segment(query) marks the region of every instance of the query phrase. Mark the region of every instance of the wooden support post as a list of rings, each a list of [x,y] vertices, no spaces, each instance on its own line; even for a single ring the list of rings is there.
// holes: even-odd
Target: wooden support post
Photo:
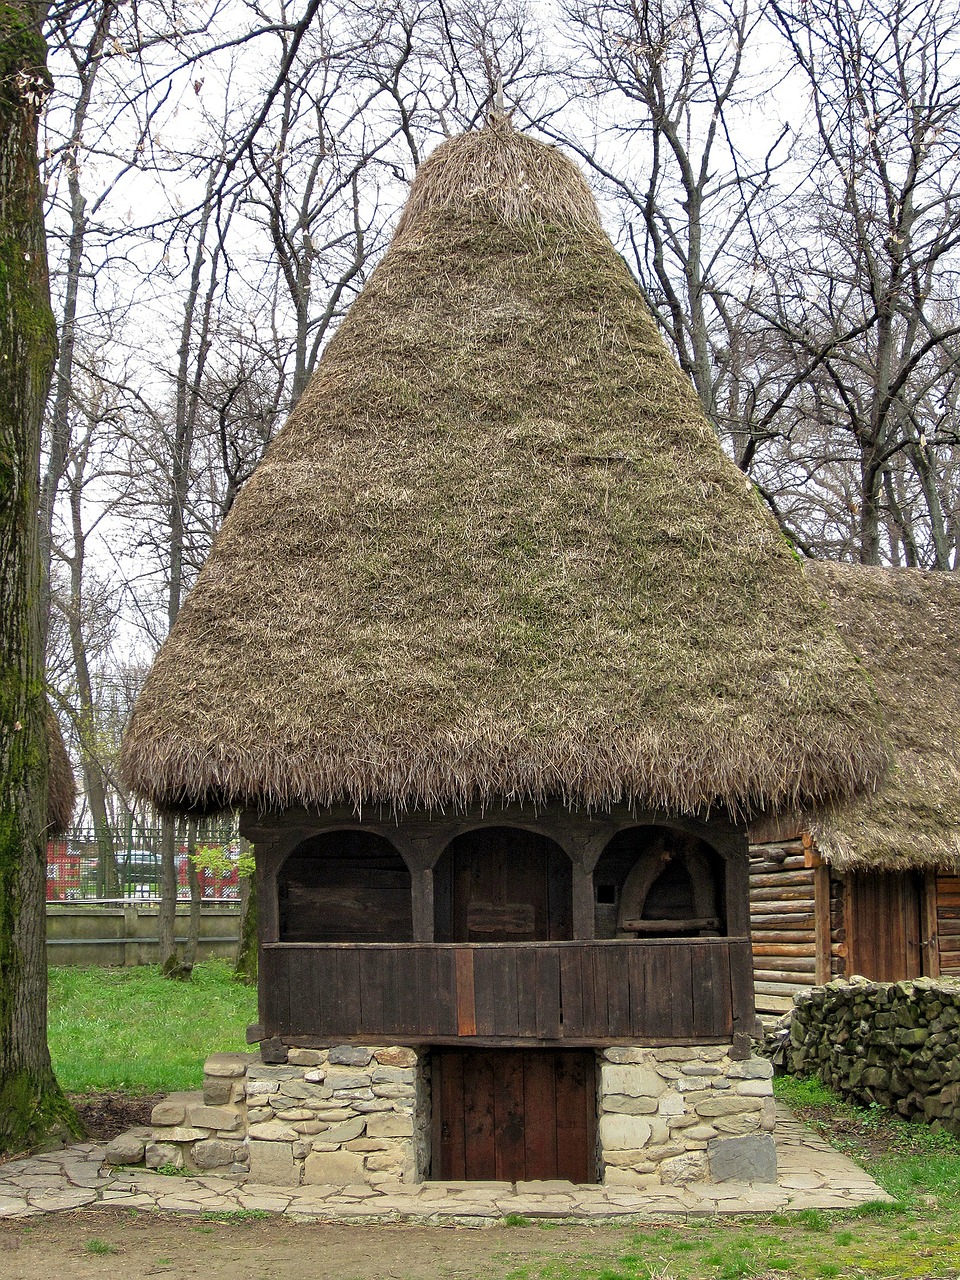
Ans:
[[[573,925],[573,939],[589,940],[595,938],[595,918],[593,877],[592,872],[586,871],[579,865],[574,863],[572,869]]]
[[[817,984],[824,984],[831,980],[831,921],[830,898],[830,874],[828,865],[818,864],[814,870],[814,917],[815,939],[815,975]]]
[[[413,871],[411,875],[412,896],[413,940],[419,942],[434,942],[434,904],[433,871],[431,867],[425,867]]]
[[[928,869],[924,874],[924,881],[922,891],[922,912],[921,923],[922,931],[921,948],[923,977],[940,978],[940,961],[937,902],[938,894],[936,870]]]

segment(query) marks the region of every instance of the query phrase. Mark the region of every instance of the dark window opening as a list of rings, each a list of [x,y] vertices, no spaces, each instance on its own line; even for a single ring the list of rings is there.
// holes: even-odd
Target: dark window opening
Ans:
[[[612,884],[597,884],[595,888],[595,899],[597,904],[606,905],[615,904],[617,899],[617,886]]]
[[[401,856],[386,839],[366,832],[335,831],[305,841],[285,861],[278,876],[279,934],[281,942],[404,942],[413,941],[411,876]]]

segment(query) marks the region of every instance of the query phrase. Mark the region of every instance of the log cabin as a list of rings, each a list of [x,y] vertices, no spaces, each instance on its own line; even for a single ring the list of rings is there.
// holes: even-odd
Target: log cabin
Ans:
[[[854,796],[878,779],[887,760],[874,695],[770,516],[723,451],[604,230],[588,184],[570,160],[494,116],[485,128],[441,144],[419,170],[391,245],[325,351],[307,390],[234,505],[140,695],[122,750],[128,784],[164,811],[238,810],[256,855],[260,912],[260,1024],[252,1030],[266,1064],[322,1063],[406,1062],[395,1047],[413,1052],[415,1078],[419,1152],[404,1177],[656,1181],[718,1176],[751,1149],[768,1176],[772,1099],[748,1044],[755,1020],[749,943],[746,822],[752,813]],[[325,1144],[301,1176],[332,1179],[348,1165]]]
[[[827,807],[810,819],[784,817],[755,824],[751,831],[751,919],[758,1012],[772,1017],[789,1011],[795,991],[851,974],[889,982],[920,976],[960,976],[960,583],[954,574],[812,562],[806,575],[877,691],[893,756],[890,770],[881,783],[854,802]]]

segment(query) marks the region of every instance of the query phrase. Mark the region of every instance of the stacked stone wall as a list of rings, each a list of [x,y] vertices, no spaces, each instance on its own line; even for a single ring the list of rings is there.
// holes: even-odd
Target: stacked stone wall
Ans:
[[[665,1048],[609,1048],[602,1052],[599,1083],[600,1155],[604,1182],[641,1187],[708,1181],[776,1181],[776,1153],[772,1135],[775,1119],[771,1064],[763,1059],[732,1060],[724,1046],[688,1046]]]
[[[407,1047],[341,1045],[322,1050],[290,1049],[286,1065],[265,1065],[257,1054],[216,1054],[205,1061],[203,1092],[171,1094],[154,1108],[150,1130],[128,1134],[107,1148],[107,1161],[124,1164],[142,1161],[149,1167],[246,1175],[251,1182],[279,1185],[370,1185],[421,1180],[429,1164],[429,1078],[425,1056]]]
[[[838,979],[796,997],[785,1056],[787,1071],[816,1076],[841,1095],[861,1104],[880,1104],[909,1119],[921,1119],[960,1135],[960,979],[917,979],[892,983],[873,982],[855,976],[848,980]]]

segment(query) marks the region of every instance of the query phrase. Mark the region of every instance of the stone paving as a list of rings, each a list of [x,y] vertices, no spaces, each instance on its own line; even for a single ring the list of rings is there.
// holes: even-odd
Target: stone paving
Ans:
[[[568,1182],[455,1182],[342,1187],[324,1186],[280,1187],[246,1184],[239,1178],[208,1176],[170,1176],[138,1169],[115,1169],[102,1166],[103,1147],[89,1143],[0,1164],[0,1217],[18,1218],[49,1212],[108,1206],[193,1214],[262,1210],[298,1221],[377,1223],[409,1222],[424,1225],[492,1226],[509,1215],[571,1222],[626,1221],[682,1221],[710,1216],[810,1209],[844,1209],[869,1201],[890,1199],[870,1176],[779,1107],[775,1134],[779,1168],[778,1183],[703,1183],[636,1191],[624,1186],[578,1186]]]

